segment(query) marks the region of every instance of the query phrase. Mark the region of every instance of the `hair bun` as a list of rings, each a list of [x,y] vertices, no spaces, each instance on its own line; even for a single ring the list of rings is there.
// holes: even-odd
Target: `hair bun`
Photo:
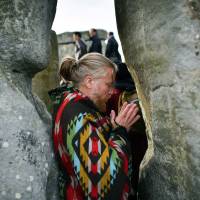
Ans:
[[[66,81],[74,81],[72,80],[71,80],[72,74],[77,67],[77,63],[75,59],[76,58],[71,57],[68,57],[64,58],[61,65],[59,70],[59,74],[62,80],[63,78]]]
[[[72,62],[71,69],[72,67],[72,70],[77,68],[78,66],[78,62],[74,59]]]

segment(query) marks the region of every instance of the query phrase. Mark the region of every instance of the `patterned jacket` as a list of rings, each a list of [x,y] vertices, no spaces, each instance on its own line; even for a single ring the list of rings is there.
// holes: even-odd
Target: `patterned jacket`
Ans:
[[[112,129],[109,118],[100,113],[91,100],[69,85],[53,90],[49,93],[52,98],[54,98],[54,114],[53,139],[56,157],[57,157],[59,166],[60,173],[58,182],[59,182],[60,197],[64,200],[69,199],[71,200],[76,199],[80,200],[85,199],[98,200],[103,199],[118,200],[127,199],[128,197],[129,190],[131,162],[130,163],[131,153],[127,136],[129,135],[123,127]]]

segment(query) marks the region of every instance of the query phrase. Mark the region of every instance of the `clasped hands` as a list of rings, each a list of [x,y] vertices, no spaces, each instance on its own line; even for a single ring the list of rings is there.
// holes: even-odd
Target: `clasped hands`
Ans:
[[[140,115],[138,115],[139,108],[138,108],[137,104],[133,103],[130,103],[124,102],[120,110],[120,111],[117,116],[114,110],[111,111],[110,116],[111,121],[113,128],[116,128],[117,126],[121,126],[125,128],[126,128],[127,132],[129,131],[131,127],[140,117]]]

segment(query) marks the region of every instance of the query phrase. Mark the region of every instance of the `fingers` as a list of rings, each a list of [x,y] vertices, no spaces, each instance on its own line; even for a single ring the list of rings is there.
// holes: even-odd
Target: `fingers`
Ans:
[[[128,104],[128,102],[124,102],[120,110],[120,112],[124,112],[123,111],[126,107]]]
[[[110,120],[113,127],[114,129],[116,125],[115,120],[116,114],[114,110],[111,110],[110,116]]]
[[[124,108],[122,109],[121,110],[119,114],[120,115],[122,115],[124,117],[128,117],[129,119],[129,115],[133,113],[132,112],[136,113],[135,112],[137,113],[138,112],[138,108],[136,104],[123,104]]]
[[[115,120],[117,123],[123,126],[128,130],[130,129],[130,127],[141,117],[137,114],[139,110],[139,109],[136,104],[126,104],[128,103],[122,105],[124,106],[123,108],[118,115]]]
[[[116,115],[115,111],[113,110],[111,110],[110,117],[111,121],[115,119]]]
[[[131,121],[134,119],[137,114],[139,110],[139,107],[138,109],[137,105],[130,107],[127,112],[126,115],[126,120]]]
[[[138,116],[137,114],[139,110],[140,109],[136,106],[138,105],[133,105],[135,106],[131,106],[130,108],[126,108],[128,109],[127,112],[124,110],[126,113],[125,113],[126,115],[124,117],[128,126],[132,126],[139,118],[139,114]]]

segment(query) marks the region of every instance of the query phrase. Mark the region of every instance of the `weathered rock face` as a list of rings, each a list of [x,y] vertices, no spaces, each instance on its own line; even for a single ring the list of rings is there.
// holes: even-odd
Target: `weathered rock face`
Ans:
[[[58,68],[58,47],[57,36],[55,32],[53,31],[52,30],[51,37],[51,50],[49,63],[46,69],[36,74],[32,81],[32,89],[33,93],[37,94],[42,101],[44,102],[48,109],[50,111],[52,107],[52,103],[47,92],[53,88],[55,88],[59,85]]]
[[[147,165],[143,166],[141,177],[140,192],[140,199],[156,200],[179,199],[191,199],[195,200],[199,199],[200,193],[200,123],[200,107],[198,106],[200,102],[200,60],[199,58],[200,38],[199,32],[200,26],[199,20],[200,2],[195,0],[177,0],[173,1],[159,0],[150,1],[146,0],[137,1],[127,0],[115,0],[116,12],[118,28],[124,52],[125,58],[135,80],[139,96],[142,100],[143,112],[146,117],[147,127],[149,130],[149,148],[145,159]]]
[[[37,72],[43,69],[48,64],[50,44],[50,31],[54,16],[57,0],[32,1],[20,0],[0,0],[0,42],[1,46],[0,51],[0,139],[0,158],[1,162],[0,175],[0,200],[22,199],[25,200],[29,199],[31,200],[58,199],[55,193],[56,189],[54,177],[54,170],[52,153],[53,153],[50,140],[50,131],[51,119],[45,108],[38,98],[33,95],[31,91],[31,78]]]
[[[57,35],[59,48],[58,49],[59,59],[59,63],[61,63],[64,57],[69,56],[75,57],[75,45],[73,43],[73,32],[64,32],[66,33],[59,34]],[[98,37],[101,38],[102,48],[102,52],[105,56],[105,50],[106,46],[105,41],[107,37],[107,32],[104,30],[99,29],[98,31],[97,29]],[[87,31],[81,31],[82,39],[86,44],[89,50],[89,48],[90,44],[91,46],[91,41],[89,41],[89,32]]]

